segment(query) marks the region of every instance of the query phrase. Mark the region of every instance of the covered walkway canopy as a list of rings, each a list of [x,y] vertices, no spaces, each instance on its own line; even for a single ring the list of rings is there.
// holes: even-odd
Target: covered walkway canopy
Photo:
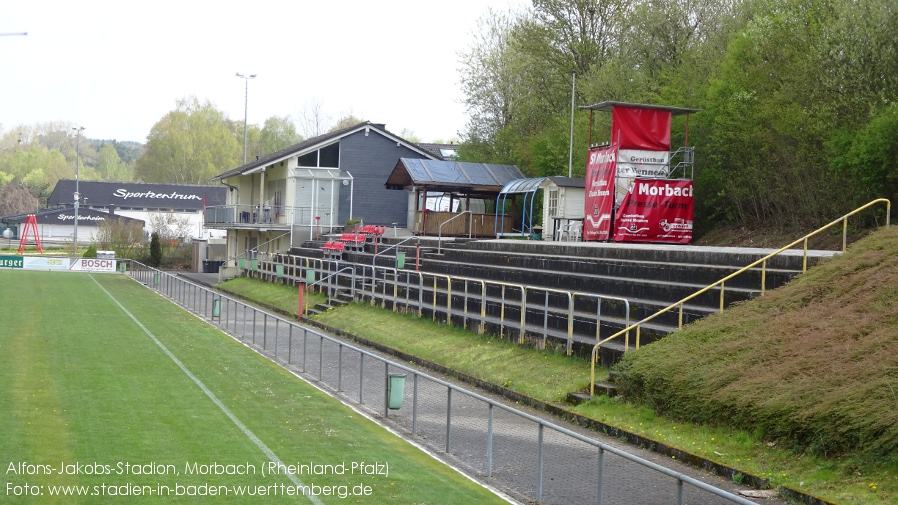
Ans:
[[[538,178],[524,178],[511,181],[502,188],[497,198],[496,207],[496,220],[497,228],[495,232],[497,237],[511,234],[518,234],[525,236],[532,233],[533,225],[533,210],[536,192],[540,189],[540,185],[547,177],[540,177]],[[506,231],[504,227],[505,219],[505,212],[508,195],[517,195],[524,194],[522,206],[520,232],[516,233],[512,230]],[[498,228],[500,220],[503,225],[502,229]]]

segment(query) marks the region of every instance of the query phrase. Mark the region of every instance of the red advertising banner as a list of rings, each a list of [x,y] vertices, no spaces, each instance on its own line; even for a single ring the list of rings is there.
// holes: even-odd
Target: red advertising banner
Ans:
[[[609,240],[611,233],[611,216],[614,205],[614,185],[618,152],[616,146],[597,149],[590,149],[588,157],[585,181],[585,198],[583,236],[583,241],[594,241]]]
[[[635,108],[618,106],[613,106],[612,111],[612,133],[611,142],[621,149],[628,149],[658,151],[670,151],[671,111]]]
[[[635,179],[629,193],[624,198],[615,218],[615,231],[613,240],[617,242],[653,242],[687,244],[692,240],[693,219],[694,211],[693,182],[689,180],[655,179]]]

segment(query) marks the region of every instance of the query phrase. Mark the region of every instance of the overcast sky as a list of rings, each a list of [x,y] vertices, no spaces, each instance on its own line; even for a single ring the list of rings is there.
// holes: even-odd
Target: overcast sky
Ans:
[[[0,134],[19,125],[51,121],[69,121],[86,128],[85,137],[144,142],[153,125],[176,106],[176,100],[191,95],[208,100],[234,120],[244,120],[245,81],[234,74],[257,74],[249,83],[247,122],[261,126],[266,118],[276,115],[298,119],[303,106],[318,100],[333,121],[346,114],[386,125],[395,134],[406,128],[424,142],[456,138],[466,121],[459,81],[459,52],[469,47],[478,22],[490,6],[499,12],[528,5],[527,0],[380,0],[294,0],[238,2],[182,0],[178,1],[4,0],[0,3],[0,34],[28,32],[26,36],[0,36]]]

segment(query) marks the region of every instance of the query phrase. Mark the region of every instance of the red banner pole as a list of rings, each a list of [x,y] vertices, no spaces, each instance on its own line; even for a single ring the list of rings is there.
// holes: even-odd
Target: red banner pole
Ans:
[[[304,305],[304,300],[305,284],[304,280],[299,282],[298,297],[298,318],[302,318],[305,314]]]

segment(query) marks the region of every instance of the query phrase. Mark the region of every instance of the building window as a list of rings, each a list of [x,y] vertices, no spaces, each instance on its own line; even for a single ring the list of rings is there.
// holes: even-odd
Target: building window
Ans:
[[[550,217],[554,217],[558,216],[558,189],[550,189],[548,192],[548,205],[547,203],[548,215]]]

